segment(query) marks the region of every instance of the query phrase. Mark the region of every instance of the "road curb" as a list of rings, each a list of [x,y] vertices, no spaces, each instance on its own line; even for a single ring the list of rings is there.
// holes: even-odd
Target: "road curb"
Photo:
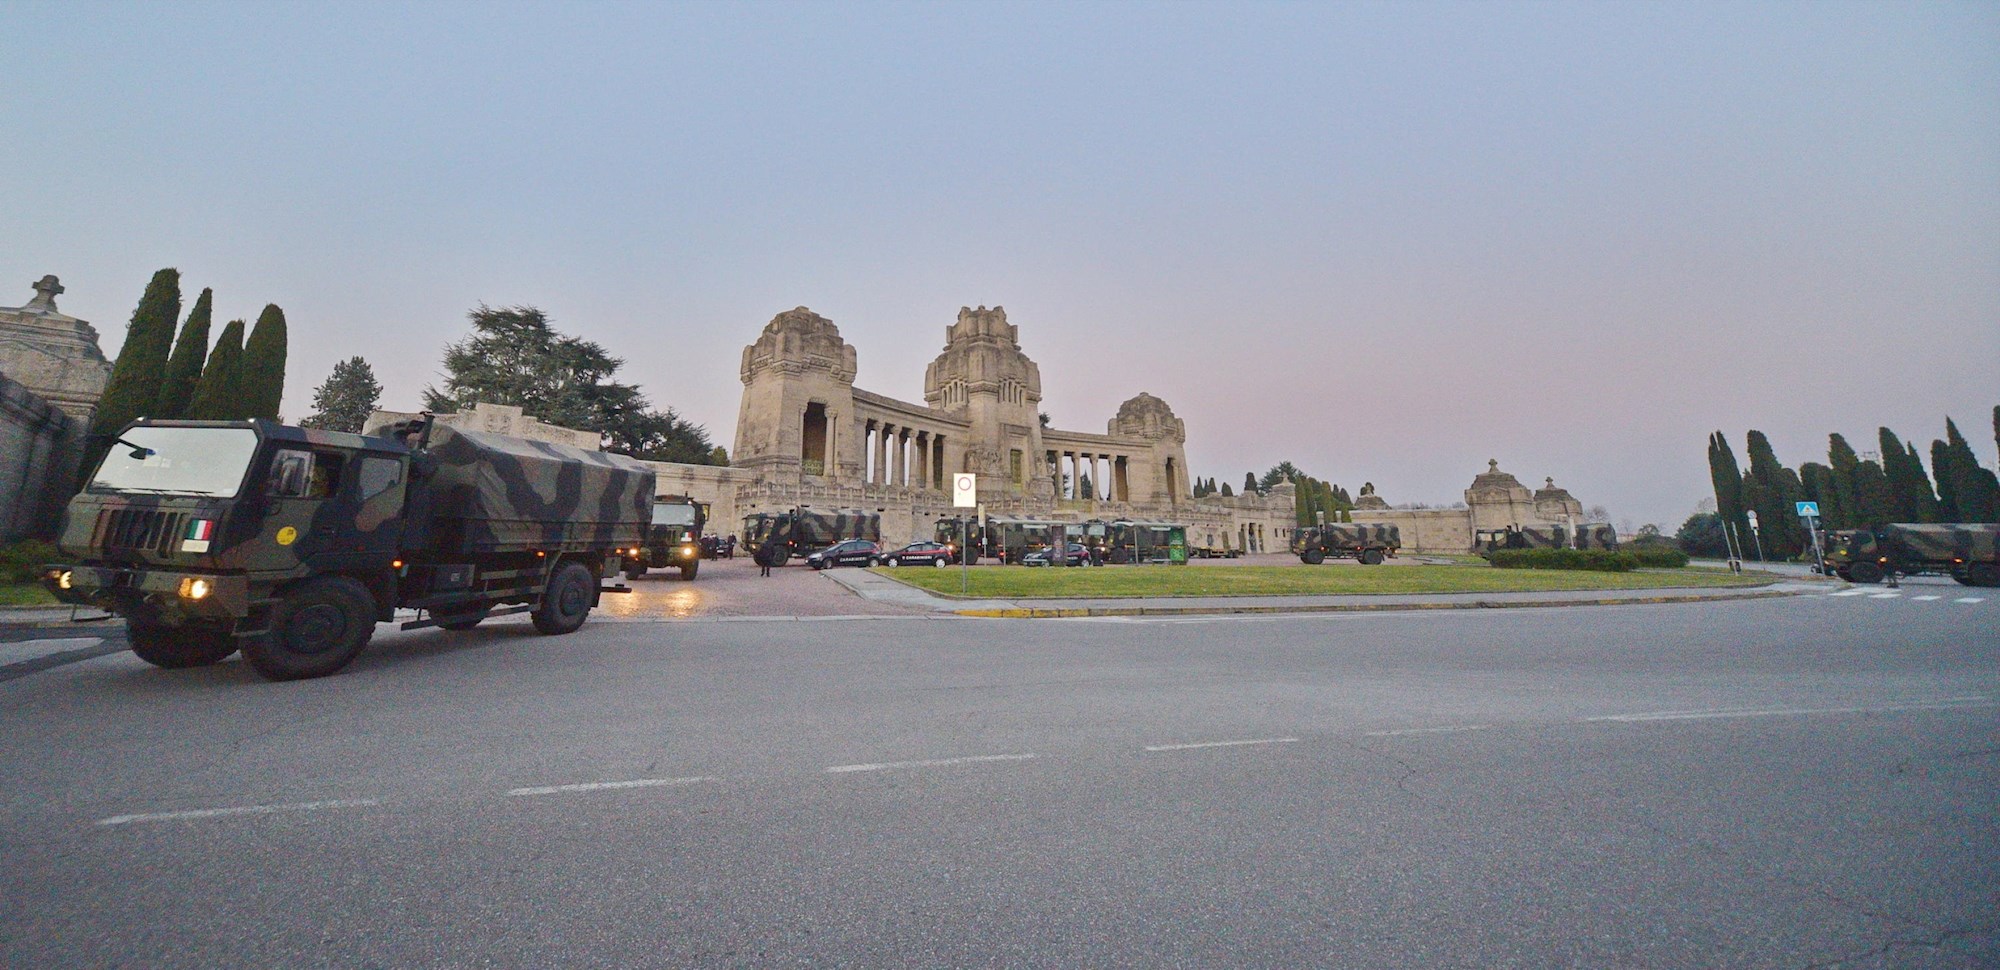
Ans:
[[[1388,603],[1221,606],[1052,607],[991,608],[951,610],[954,615],[981,618],[1069,618],[1080,617],[1379,612],[1467,609],[1493,609],[1666,604],[1749,600],[1805,595],[1799,591],[1775,590],[1757,590],[1742,593],[1701,595],[1691,594],[1638,597],[1607,597],[1587,599],[1434,601]]]

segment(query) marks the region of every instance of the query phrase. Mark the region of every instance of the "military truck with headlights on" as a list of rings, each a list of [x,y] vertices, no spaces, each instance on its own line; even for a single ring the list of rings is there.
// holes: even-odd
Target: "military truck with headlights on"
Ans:
[[[1947,574],[1962,585],[1990,587],[2000,586],[2000,523],[1947,523],[1929,524],[1895,523],[1868,529],[1831,531],[1826,535],[1824,567],[1847,581],[1864,584],[1878,583],[1891,574]]]
[[[140,420],[125,428],[64,515],[57,546],[66,561],[45,568],[45,584],[60,601],[123,616],[133,652],[156,667],[181,668],[217,663],[239,650],[260,674],[274,681],[323,676],[345,668],[366,646],[378,622],[393,621],[398,608],[416,612],[401,628],[467,629],[492,616],[526,612],[542,634],[565,634],[579,628],[604,591],[601,578],[616,565],[619,551],[643,542],[656,481],[651,467],[622,456],[450,427],[424,417],[355,434],[287,426],[264,420],[209,422]]]
[[[627,579],[639,579],[651,568],[678,568],[683,580],[691,581],[696,578],[702,553],[700,543],[706,520],[705,508],[688,496],[663,496],[654,501],[644,543],[640,546],[626,550],[624,569]]]

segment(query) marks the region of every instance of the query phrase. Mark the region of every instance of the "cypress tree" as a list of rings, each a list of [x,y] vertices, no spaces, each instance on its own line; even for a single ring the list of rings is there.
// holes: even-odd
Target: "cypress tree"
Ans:
[[[1814,462],[1806,462],[1799,468],[1799,476],[1806,499],[1818,503],[1820,511],[1819,522],[1822,529],[1840,529],[1849,528],[1846,510],[1841,506],[1831,467]]]
[[[1906,446],[1889,428],[1879,428],[1879,437],[1883,458],[1883,467],[1892,489],[1896,521],[1914,523],[1937,522],[1939,517],[1938,500],[1930,480],[1913,446]]]
[[[1736,538],[1746,541],[1750,540],[1743,484],[1743,476],[1723,433],[1717,430],[1711,436],[1709,443],[1709,460],[1712,482],[1716,496],[1718,514],[1726,525],[1734,529]]]
[[[179,274],[175,268],[157,270],[149,282],[134,313],[108,383],[93,418],[91,433],[94,437],[86,452],[84,468],[87,472],[110,447],[110,441],[129,421],[155,413],[180,310]]]
[[[156,409],[158,418],[182,418],[189,416],[189,408],[205,362],[208,349],[212,307],[212,290],[204,287],[183,325],[168,362]]]
[[[1856,526],[1872,527],[1897,520],[1894,490],[1883,468],[1874,461],[1860,461],[1856,466],[1854,476],[1856,499],[1853,521]]]
[[[1766,435],[1754,429],[1747,434],[1747,454],[1750,460],[1748,480],[1754,493],[1754,503],[1766,553],[1774,557],[1787,559],[1797,557],[1808,540],[1796,515],[1796,502],[1803,498],[1803,490],[1798,475],[1778,461]]]
[[[1829,464],[1833,477],[1833,489],[1843,517],[1837,525],[1829,520],[1827,528],[1855,528],[1870,524],[1871,520],[1866,517],[1861,508],[1856,484],[1857,467],[1860,461],[1855,451],[1839,433],[1829,435]]]
[[[282,310],[273,303],[264,308],[244,344],[241,366],[240,387],[245,412],[244,417],[278,419],[283,394],[287,348],[286,321]]]
[[[245,322],[239,319],[227,323],[210,352],[189,408],[189,417],[200,420],[230,420],[245,417],[239,383]]]
[[[1949,490],[1949,521],[1975,523],[2000,522],[2000,478],[1979,464],[1978,459],[1951,419],[1947,417],[1947,440],[1933,444],[1933,470],[1936,475],[1941,500]]]
[[[1956,456],[1949,448],[1946,441],[1934,440],[1931,446],[1932,470],[1935,476],[1936,491],[1939,504],[1939,520],[1946,522],[1968,521],[1961,515],[1957,488],[1960,472],[1956,465]]]

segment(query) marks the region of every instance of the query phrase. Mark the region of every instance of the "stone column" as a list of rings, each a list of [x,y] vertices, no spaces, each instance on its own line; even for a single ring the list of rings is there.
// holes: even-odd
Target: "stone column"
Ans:
[[[930,463],[930,436],[928,431],[917,431],[914,444],[916,459],[915,473],[916,487],[927,490],[931,488]]]

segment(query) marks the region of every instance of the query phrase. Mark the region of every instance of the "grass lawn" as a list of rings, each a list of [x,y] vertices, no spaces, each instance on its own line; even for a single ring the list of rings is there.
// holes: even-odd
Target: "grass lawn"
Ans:
[[[38,584],[0,584],[0,606],[36,606],[57,605],[57,601]]]
[[[1223,568],[1144,566],[1057,569],[982,565],[969,570],[967,595],[978,598],[1159,597],[1388,594],[1759,586],[1778,580],[1778,576],[1750,571],[1738,576],[1721,569],[1663,569],[1618,573],[1557,570],[1497,569],[1487,566],[1364,566],[1343,564],[1319,566],[1266,566]],[[961,569],[876,568],[875,572],[923,589],[954,596],[960,593]]]

